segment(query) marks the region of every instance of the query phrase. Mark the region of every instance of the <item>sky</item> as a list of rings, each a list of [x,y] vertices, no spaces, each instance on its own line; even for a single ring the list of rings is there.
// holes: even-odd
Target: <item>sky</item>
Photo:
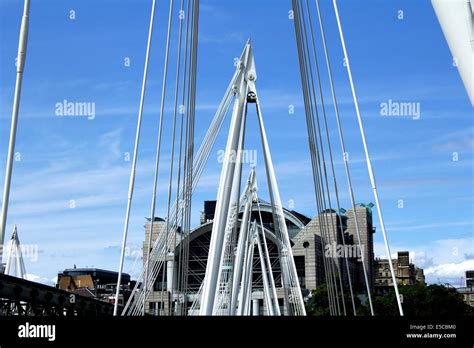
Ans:
[[[7,242],[16,223],[22,245],[35,250],[24,258],[30,279],[53,283],[58,272],[73,265],[118,270],[131,162],[128,156],[133,150],[151,4],[149,0],[44,0],[31,2],[30,31],[18,127],[6,238]],[[462,284],[465,270],[474,268],[473,225],[473,164],[474,136],[473,111],[429,0],[339,0],[339,8],[392,253],[408,249],[413,263],[424,268],[429,283]],[[235,69],[234,58],[239,56],[248,38],[252,40],[258,76],[257,86],[283,204],[308,216],[315,216],[316,208],[307,138],[305,117],[290,0],[231,1],[201,0],[196,103],[196,144],[200,144]],[[160,0],[157,7],[129,232],[125,271],[135,276],[140,270],[145,219],[150,212],[169,2]],[[374,202],[331,1],[321,0],[322,8],[356,200],[361,203]],[[4,180],[15,79],[15,64],[22,10],[22,1],[0,0],[0,181]],[[193,198],[192,225],[197,226],[204,200],[216,199],[220,170],[219,153],[224,149],[229,122],[228,115]],[[171,132],[174,81],[168,84],[157,202],[157,216],[165,216]],[[256,151],[256,167],[261,199],[267,199],[256,115],[250,112],[247,130],[247,150]],[[329,111],[329,124],[341,201],[346,210],[350,205],[334,115]],[[95,108],[95,117],[65,117],[56,115],[56,105],[65,101],[91,103]],[[386,116],[382,111],[384,104],[411,102],[420,112],[407,116]],[[378,217],[374,214],[376,257],[386,257]],[[174,77],[177,29],[175,24],[170,52],[170,74]],[[330,93],[327,77],[323,77],[324,94],[330,107]],[[175,1],[174,15],[177,19],[181,1]],[[244,165],[244,177],[248,172],[250,163]]]

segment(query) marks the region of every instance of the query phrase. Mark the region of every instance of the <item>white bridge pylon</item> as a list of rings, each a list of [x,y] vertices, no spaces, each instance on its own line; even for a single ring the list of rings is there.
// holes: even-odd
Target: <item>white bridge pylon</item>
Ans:
[[[304,303],[297,275],[287,228],[284,217],[281,200],[260,107],[255,83],[257,78],[254,58],[250,42],[248,40],[237,67],[237,77],[231,88],[235,98],[233,110],[217,195],[217,200],[206,270],[200,301],[200,315],[235,315],[248,313],[252,276],[251,262],[253,258],[253,249],[258,241],[258,234],[255,223],[248,223],[243,217],[240,230],[237,234],[237,220],[241,206],[240,191],[242,175],[242,159],[248,106],[255,103],[264,155],[265,167],[276,236],[278,240],[278,249],[281,268],[282,289],[284,294],[284,307],[287,315],[306,315]],[[270,292],[271,282],[267,282],[268,288],[264,283],[267,305],[271,305],[268,312],[276,315],[280,314],[275,290]],[[255,190],[255,174],[252,170],[246,189]],[[234,256],[233,245],[236,236],[240,236],[235,257]],[[223,299],[224,293],[229,300]],[[252,197],[248,200],[253,201]]]
[[[6,263],[5,274],[13,276],[19,278],[26,279],[26,271],[21,249],[20,242],[18,235],[17,227],[18,226],[14,225],[14,229],[9,243],[7,259]]]

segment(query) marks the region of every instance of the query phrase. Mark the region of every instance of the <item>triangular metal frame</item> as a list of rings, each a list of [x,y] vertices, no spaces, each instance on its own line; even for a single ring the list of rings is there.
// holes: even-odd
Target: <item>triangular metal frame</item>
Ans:
[[[20,241],[18,235],[17,227],[15,224],[14,227],[11,238],[9,243],[7,260],[6,261],[5,274],[13,276],[19,278],[26,279],[26,270],[20,244]]]
[[[233,111],[219,184],[207,266],[202,292],[200,310],[200,315],[209,315],[218,314],[220,286],[225,265],[226,237],[226,230],[232,229],[240,208],[240,193],[242,170],[242,161],[248,105],[255,104],[258,118],[264,157],[269,192],[276,234],[281,243],[279,248],[284,296],[285,311],[287,315],[305,315],[305,309],[292,252],[287,228],[284,217],[281,200],[260,107],[255,82],[257,77],[254,58],[251,45],[249,40],[246,45],[237,67],[238,76],[232,88],[235,98]],[[233,267],[240,267],[240,260]]]

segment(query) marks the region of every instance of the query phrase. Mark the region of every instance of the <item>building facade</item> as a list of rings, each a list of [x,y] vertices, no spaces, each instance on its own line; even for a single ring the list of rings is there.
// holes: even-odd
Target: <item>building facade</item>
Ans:
[[[466,287],[474,287],[474,270],[467,270],[465,274],[466,283]]]
[[[418,283],[425,284],[425,279],[423,269],[417,267],[412,263],[410,263],[409,255],[409,251],[400,251],[397,255],[397,259],[392,259],[392,264],[396,274],[396,280],[398,285],[412,285]],[[375,292],[381,294],[387,293],[393,285],[393,282],[391,274],[389,260],[387,259],[375,259]]]
[[[474,307],[474,270],[469,270],[465,272],[465,286],[463,287],[457,288],[458,293],[460,293],[463,297],[464,302],[472,307]]]
[[[111,303],[114,303],[117,284],[118,273],[117,272],[94,268],[75,268],[66,269],[58,274],[56,288],[68,291],[72,293],[92,298]],[[123,305],[130,295],[131,289],[136,283],[130,280],[130,275],[126,273],[122,273],[121,284],[121,292],[118,304]]]
[[[363,205],[357,205],[355,211],[357,216],[354,216],[353,208],[340,214],[333,210],[323,212],[309,222],[294,238],[293,254],[296,260],[303,257],[299,263],[305,265],[306,288],[310,290],[315,289],[325,281],[325,270],[329,267],[328,263],[332,262],[336,270],[341,276],[344,284],[348,284],[349,279],[356,290],[362,292],[366,290],[363,262],[366,267],[370,290],[373,288],[373,233],[371,207]],[[348,264],[344,261],[347,255]],[[357,217],[357,225],[355,220]],[[360,248],[359,242],[360,235]]]

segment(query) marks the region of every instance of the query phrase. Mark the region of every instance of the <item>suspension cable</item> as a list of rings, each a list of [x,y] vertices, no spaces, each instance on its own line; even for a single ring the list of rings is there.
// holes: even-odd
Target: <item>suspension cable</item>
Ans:
[[[129,185],[127,205],[125,219],[123,236],[120,260],[115,299],[113,316],[118,315],[118,306],[120,291],[122,274],[123,268],[129,223],[130,213],[135,180],[136,166],[138,153],[142,119],[147,79],[149,59],[150,54],[152,37],[153,31],[156,0],[153,0],[151,11],[147,45],[144,69],[141,91],[140,103],[137,122],[135,142],[133,156],[131,172]]]
[[[169,225],[170,217],[171,200],[173,177],[175,149],[175,142],[177,118],[177,114],[179,93],[179,86],[181,67],[181,56],[182,34],[183,21],[181,16],[184,6],[184,0],[181,0],[179,28],[178,40],[176,69],[175,90],[174,102],[173,121],[171,140],[170,161],[170,170],[168,188],[167,210],[166,225],[166,232],[167,244],[170,237]],[[170,301],[170,315],[173,315],[173,296],[174,292],[173,289],[176,284],[174,284],[175,272],[174,265],[172,275],[168,274],[169,281],[171,282]],[[176,246],[176,231],[173,235],[173,245]],[[171,262],[174,264],[175,255],[173,254],[173,259]],[[175,247],[172,252],[174,253]],[[167,251],[170,252],[171,248]]]
[[[329,156],[334,189],[336,199],[337,209],[336,215],[335,217],[338,223],[344,253],[344,257],[346,268],[352,304],[353,310],[353,314],[356,315],[356,311],[353,291],[348,258],[346,251],[346,246],[342,220],[340,213],[341,209],[337,182],[334,165],[331,143],[329,133],[329,129],[327,121],[327,117],[321,80],[318,61],[316,52],[312,18],[308,0],[306,0],[307,9],[312,47],[315,64],[315,68],[317,73],[318,83],[323,114],[324,125],[328,151]],[[342,281],[342,273],[339,279],[341,289],[342,301],[344,313],[346,315],[346,311],[345,304]],[[316,3],[318,12],[318,16],[320,16],[319,5],[317,1]],[[332,210],[330,197],[328,194],[329,205]],[[326,179],[327,184],[327,174],[325,171]],[[333,225],[333,230],[336,230]],[[338,267],[339,269],[339,263],[337,263]]]
[[[301,12],[301,22],[304,29],[303,32],[303,36],[306,46],[306,52],[308,57],[308,61],[310,81],[310,89],[311,95],[314,101],[315,109],[315,115],[314,119],[317,131],[316,140],[317,138],[316,145],[319,174],[319,178],[321,187],[323,210],[325,213],[322,215],[325,223],[326,231],[326,237],[330,244],[337,241],[337,237],[335,241],[333,237],[336,230],[332,216],[329,217],[331,227],[328,222],[328,212],[332,212],[326,165],[320,122],[320,114],[318,110],[316,91],[313,74],[308,38],[309,34],[307,33],[304,9]],[[334,288],[337,312],[340,314],[339,296],[337,286],[337,273],[341,282],[341,278],[339,270],[339,265],[334,259],[334,257],[329,257],[329,264],[331,268],[332,277],[332,281]],[[315,57],[315,67],[320,89],[322,93],[318,65]],[[321,92],[322,111],[325,115],[323,96]],[[314,43],[313,39],[313,49],[314,55],[316,58]],[[301,4],[301,8],[303,9],[304,5],[305,4]],[[340,283],[342,293],[342,282]]]
[[[382,231],[387,257],[391,260],[391,255],[384,223],[374,175],[364,129],[359,107],[358,99],[356,93],[346,47],[341,23],[336,0],[333,0],[333,4],[339,31],[341,43],[345,58],[347,70],[357,117],[362,140],[370,179],[372,187],[378,215]],[[394,289],[396,294],[396,298],[400,315],[403,316],[403,308],[402,308],[400,296],[392,262],[389,262]]]
[[[321,35],[325,56],[329,79],[333,101],[337,126],[338,130],[341,147],[341,150],[344,156],[344,161],[343,161],[349,189],[349,195],[351,199],[351,203],[354,208],[355,206],[355,200],[351,181],[349,168],[348,161],[345,160],[345,156],[346,152],[343,133],[341,122],[339,114],[339,110],[336,96],[335,91],[334,84],[330,62],[327,46],[322,16],[319,4],[319,0],[316,0],[317,9]],[[358,220],[354,209],[354,215],[356,230],[357,232],[359,229]],[[352,283],[350,280],[350,272],[348,268],[348,274],[349,284],[352,294]],[[355,316],[356,314],[356,310],[354,300],[352,297],[352,303]],[[360,237],[359,240],[359,248],[361,251],[360,244]],[[370,302],[370,307],[372,308],[371,300]]]
[[[184,202],[184,190],[180,191],[181,185],[181,163],[186,160],[183,156],[183,130],[185,127],[184,121],[185,123],[184,115],[186,114],[186,110],[180,110],[181,115],[180,124],[179,154],[177,176],[178,174],[177,181],[176,197],[177,205],[175,222],[179,221],[179,215],[181,215],[181,221],[183,221],[184,207],[179,202]],[[184,304],[185,298],[185,291],[183,286],[185,273],[185,266],[183,258],[184,256],[183,251],[184,243],[187,243],[187,237],[185,240],[185,231],[182,225],[180,236],[179,254],[178,258],[179,262],[178,266],[177,285],[177,289],[181,292]],[[186,18],[185,41],[184,69],[182,90],[183,90],[181,103],[181,107],[184,109],[187,83],[186,85],[188,70],[188,45],[190,14],[189,16],[190,8],[190,0],[187,0],[186,10],[185,14]],[[181,309],[180,314],[184,315],[186,310],[184,305]],[[185,175],[185,168],[183,162],[183,180]],[[173,249],[176,250],[176,242]]]
[[[311,158],[311,162],[313,171],[313,181],[315,190],[317,207],[319,212],[324,210],[321,197],[321,189],[319,177],[319,162],[317,156],[317,143],[315,139],[314,121],[313,114],[312,97],[309,91],[309,87],[306,56],[304,49],[304,42],[302,38],[302,31],[299,6],[296,0],[293,0],[295,32],[297,39],[297,43],[303,94],[305,101],[305,113],[307,125],[308,139]],[[336,306],[332,283],[332,271],[329,263],[327,262],[325,253],[326,239],[326,228],[324,216],[318,216],[318,222],[321,234],[321,242],[322,258],[325,271],[326,282],[328,291],[328,296],[329,310],[331,315],[335,315],[336,311]]]

